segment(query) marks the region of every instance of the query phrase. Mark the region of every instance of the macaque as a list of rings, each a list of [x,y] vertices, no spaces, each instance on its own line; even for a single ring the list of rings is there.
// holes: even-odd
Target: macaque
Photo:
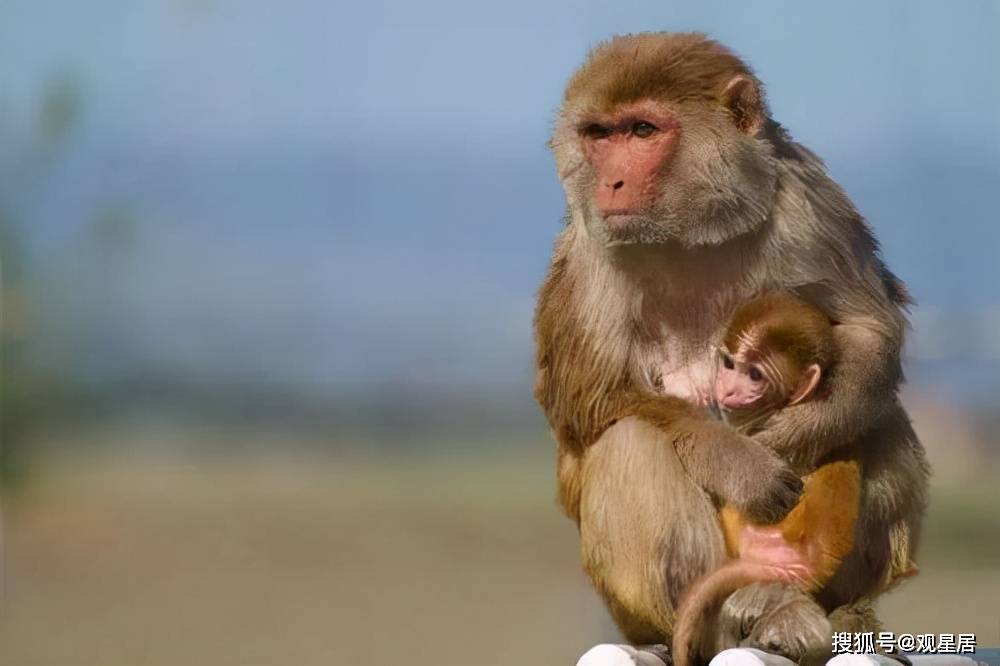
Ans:
[[[756,584],[738,590],[723,603],[718,622],[718,646],[752,645],[796,659],[808,651],[830,647],[830,630],[878,631],[871,600],[912,558],[925,505],[928,471],[923,451],[897,398],[908,293],[883,262],[869,227],[814,154],[797,143],[770,117],[760,81],[740,58],[702,35],[657,33],[619,36],[597,47],[569,82],[550,143],[569,209],[535,312],[536,394],[556,438],[559,503],[579,527],[584,567],[624,635],[632,644],[671,643],[679,601],[692,583],[724,563],[727,550],[716,506],[729,505],[756,524],[778,523],[799,501],[803,476],[823,466],[847,441],[858,445],[860,492],[853,546],[834,575],[811,596],[792,583]],[[712,396],[717,349],[733,311],[759,293],[788,291],[830,317],[836,369],[822,380],[822,395],[784,406],[754,427],[753,437],[711,417],[699,405]]]
[[[746,432],[781,408],[800,403],[814,394],[833,361],[835,352],[832,324],[826,315],[791,294],[775,292],[757,298],[741,306],[732,317],[721,345],[714,383],[714,400],[727,422]]]
[[[731,505],[721,507],[721,520],[728,553],[733,559],[692,585],[681,601],[673,641],[674,666],[688,666],[699,652],[708,659],[715,653],[714,638],[704,629],[716,626],[709,617],[730,593],[752,583],[792,583],[808,594],[817,591],[832,578],[852,547],[860,497],[860,471],[857,459],[831,461],[806,476],[801,500],[779,524],[767,526],[755,525]],[[779,410],[813,398],[835,360],[833,329],[828,317],[793,295],[778,292],[759,297],[742,306],[734,315],[721,345],[714,387],[714,400],[725,419],[747,433]],[[710,639],[704,647],[699,644],[705,637]],[[845,443],[844,450],[849,455],[852,449]]]

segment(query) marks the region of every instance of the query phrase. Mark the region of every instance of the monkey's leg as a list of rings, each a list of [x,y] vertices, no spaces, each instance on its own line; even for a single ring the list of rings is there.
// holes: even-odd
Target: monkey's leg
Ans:
[[[723,604],[720,614],[717,650],[738,646],[755,648],[783,656],[800,663],[823,662],[830,658],[832,628],[825,611],[812,597],[791,586],[774,583],[751,585],[736,592]]]
[[[634,644],[670,643],[677,602],[692,581],[721,564],[725,554],[717,513],[708,496],[688,476],[676,452],[672,439],[665,431],[633,416],[616,422],[586,452],[581,469],[580,536],[584,566],[627,640]]]
[[[776,584],[755,584],[739,590],[731,595],[723,604],[719,613],[717,641],[715,647],[717,651],[739,646],[750,634],[759,621],[772,609],[776,607],[783,595],[783,586]]]
[[[876,614],[873,603],[867,599],[863,599],[855,603],[838,607],[830,613],[829,618],[833,631],[854,633],[863,632],[871,632],[876,633],[880,631],[882,627],[881,623]]]
[[[864,452],[863,466],[864,474],[855,545],[831,580],[826,583],[817,598],[824,607],[834,609],[881,594],[901,581],[916,574],[917,568],[914,561],[927,502],[929,469],[923,449],[915,435],[905,412],[898,407],[860,442],[859,449]],[[878,624],[872,613],[871,627]]]
[[[830,613],[829,618],[833,632],[839,632],[862,633],[871,632],[876,634],[882,630],[882,625],[876,613],[874,606],[874,601],[868,598],[864,598],[852,604],[842,606],[835,609]],[[898,653],[886,652],[880,648],[877,648],[878,653],[907,666],[912,666],[912,661],[904,655]]]

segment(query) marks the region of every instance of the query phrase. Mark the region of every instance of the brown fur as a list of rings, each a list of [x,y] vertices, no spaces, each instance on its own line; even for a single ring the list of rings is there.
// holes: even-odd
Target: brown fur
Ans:
[[[816,592],[831,580],[853,548],[860,497],[860,466],[857,460],[844,460],[828,463],[806,477],[802,500],[776,527],[788,543],[808,556],[809,574],[790,574],[787,569],[758,560],[741,559],[740,535],[749,522],[744,515],[731,506],[723,506],[720,515],[728,555],[733,559],[693,584],[682,599],[673,638],[674,666],[687,666],[701,654],[710,657],[714,652],[714,638],[708,630],[718,625],[714,617],[725,598],[737,590],[753,583],[790,583],[809,594]]]
[[[598,108],[605,110],[642,100],[668,98],[675,102],[701,104],[722,99],[728,84],[737,76],[753,76],[745,63],[725,48],[696,34],[677,34],[668,42],[657,34],[639,34],[626,39],[618,39],[602,44],[591,53],[586,65],[575,74],[567,86],[565,100],[578,103],[581,99],[591,101]]]
[[[806,476],[802,498],[793,510],[775,527],[786,542],[796,550],[807,564],[808,572],[792,572],[778,563],[744,559],[748,554],[741,551],[741,534],[751,522],[733,506],[722,506],[720,517],[730,561],[693,584],[681,601],[673,641],[674,666],[688,666],[700,652],[710,657],[715,645],[708,629],[717,626],[713,615],[731,593],[752,583],[790,582],[808,594],[816,592],[831,579],[853,547],[860,495],[860,468],[857,460],[838,460],[824,465]],[[751,300],[736,310],[725,332],[723,343],[730,354],[771,359],[769,366],[783,369],[784,376],[771,377],[771,392],[778,392],[777,399],[765,408],[772,412],[782,408],[805,368],[815,363],[825,375],[834,361],[832,326],[826,315],[791,294],[774,291]],[[841,450],[846,456],[855,450],[846,443]]]
[[[825,611],[850,603],[850,617],[867,618],[867,600],[912,552],[926,498],[927,463],[897,398],[906,291],[882,263],[869,228],[817,159],[768,118],[759,82],[735,56],[701,36],[660,34],[620,37],[598,48],[570,84],[551,142],[570,211],[540,294],[535,317],[538,371],[537,394],[558,443],[560,502],[579,527],[585,568],[630,642],[669,642],[679,598],[692,582],[724,561],[725,550],[714,502],[724,500],[756,520],[778,521],[797,502],[801,475],[817,467],[845,441],[862,444],[861,496],[854,548],[817,598]],[[656,394],[677,393],[718,345],[728,319],[740,303],[770,289],[788,290],[831,316],[840,363],[828,379],[825,399],[782,409],[753,440],[704,417],[680,399]],[[580,146],[580,124],[589,116],[642,96],[661,104],[680,122],[681,140],[664,173],[659,199],[630,238],[614,238],[593,206],[594,172]],[[791,655],[814,645],[829,626],[821,609],[808,597],[780,607],[801,613],[802,622],[777,622],[773,597],[760,597],[753,586],[724,604],[721,626],[741,626],[752,615],[755,635]]]
[[[772,292],[754,299],[736,310],[723,338],[723,345],[731,352],[736,352],[750,344],[755,352],[773,351],[785,360],[794,377],[783,377],[784,385],[793,385],[799,373],[810,364],[815,364],[825,371],[832,364],[835,351],[831,321],[827,316],[801,299],[785,292]]]
[[[854,545],[854,535],[860,497],[860,471],[858,461],[837,461],[825,465],[806,477],[802,500],[789,515],[776,526],[786,541],[802,551],[810,553],[810,572],[806,574],[790,573],[787,569],[759,560],[740,559],[740,534],[748,522],[744,516],[730,506],[723,507],[721,517],[728,553],[734,558],[709,575],[695,582],[684,596],[678,614],[672,646],[673,666],[688,666],[701,655],[709,658],[715,654],[715,637],[705,629],[717,627],[717,621],[713,616],[727,596],[739,589],[755,583],[790,583],[806,593],[815,592],[832,577]]]

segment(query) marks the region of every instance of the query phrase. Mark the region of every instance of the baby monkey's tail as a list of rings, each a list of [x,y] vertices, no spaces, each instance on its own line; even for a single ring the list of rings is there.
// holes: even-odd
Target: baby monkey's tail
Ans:
[[[701,663],[707,635],[706,629],[717,629],[715,618],[726,598],[736,591],[753,583],[786,582],[797,579],[787,569],[767,563],[736,559],[729,562],[693,583],[680,603],[672,641],[673,666],[690,666]]]

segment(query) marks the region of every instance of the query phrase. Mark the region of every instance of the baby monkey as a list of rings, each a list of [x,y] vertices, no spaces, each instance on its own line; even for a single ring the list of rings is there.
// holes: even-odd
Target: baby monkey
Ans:
[[[715,379],[714,398],[726,421],[743,431],[750,431],[778,409],[799,403],[814,395],[822,378],[834,361],[834,345],[832,325],[826,315],[795,296],[782,292],[775,292],[756,298],[738,309],[731,319],[724,338]]]
[[[754,526],[736,509],[725,504],[719,512],[728,552],[733,559],[694,583],[680,603],[674,634],[673,653],[675,666],[687,666],[701,656],[714,655],[712,615],[733,591],[755,582],[788,582],[812,594],[831,579],[853,546],[860,494],[860,469],[857,460],[847,459],[824,464],[805,477],[802,498],[785,519],[776,525]],[[747,302],[733,316],[724,337],[714,387],[715,400],[724,419],[748,435],[760,427],[773,412],[818,396],[822,391],[823,380],[836,360],[832,324],[826,315],[793,295],[776,291]]]

